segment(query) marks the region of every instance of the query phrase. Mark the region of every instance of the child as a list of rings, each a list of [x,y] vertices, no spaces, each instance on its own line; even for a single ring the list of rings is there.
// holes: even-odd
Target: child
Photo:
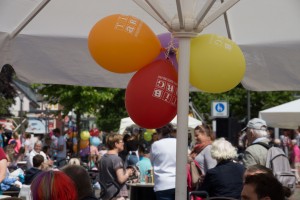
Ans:
[[[149,147],[145,144],[139,144],[138,152],[139,154],[139,160],[136,165],[138,167],[140,174],[140,178],[139,180],[141,183],[150,182],[148,178],[150,174],[148,172],[152,170],[152,166],[149,156],[150,158],[149,152],[150,154],[150,147]]]

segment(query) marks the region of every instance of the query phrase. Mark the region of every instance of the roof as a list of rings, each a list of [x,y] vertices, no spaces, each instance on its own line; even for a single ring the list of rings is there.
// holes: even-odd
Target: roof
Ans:
[[[24,94],[31,102],[32,103],[37,107],[39,107],[38,101],[37,100],[36,95],[30,86],[30,85],[25,82],[22,81],[18,79],[14,79],[12,82],[16,87],[16,88]]]

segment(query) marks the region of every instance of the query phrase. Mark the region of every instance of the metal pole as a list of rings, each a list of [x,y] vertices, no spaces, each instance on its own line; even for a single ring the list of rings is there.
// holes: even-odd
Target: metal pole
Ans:
[[[23,97],[21,97],[20,100],[20,119],[21,123],[20,130],[20,135],[24,136],[23,135]]]
[[[46,119],[45,117],[46,121],[45,120],[46,128],[46,134],[50,133],[49,132],[49,123],[48,118],[49,120],[48,115],[48,107],[46,107]]]
[[[251,99],[250,93],[249,89],[248,91],[247,89],[247,122],[251,120],[251,100],[250,97]]]
[[[176,160],[176,190],[175,192],[176,200],[182,200],[187,198],[187,191],[186,182],[187,178],[186,169],[187,160],[188,144],[188,139],[187,135],[188,131],[188,123],[189,101],[189,72],[190,38],[179,38],[179,53],[180,57],[179,58],[178,89],[178,93],[177,124],[178,124],[177,129],[177,137]],[[187,56],[181,56],[185,54]]]

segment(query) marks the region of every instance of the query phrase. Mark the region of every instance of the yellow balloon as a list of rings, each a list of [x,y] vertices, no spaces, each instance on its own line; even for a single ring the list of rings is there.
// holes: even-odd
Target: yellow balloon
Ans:
[[[92,56],[97,63],[104,68],[110,71],[118,73],[127,73],[136,71],[150,63],[159,55],[161,49],[161,45],[158,38],[148,26],[140,20],[132,16],[116,14],[104,18],[97,22],[91,30],[88,39],[88,44],[89,50]]]
[[[85,131],[81,132],[80,136],[82,140],[88,140],[90,138],[90,134],[89,131]]]
[[[212,93],[220,93],[225,92],[230,90],[239,84],[243,77],[245,73],[246,68],[246,64],[244,56],[239,46],[229,39],[225,37],[212,34],[206,34],[195,38],[191,40],[190,70],[190,83],[195,87],[202,91]]]

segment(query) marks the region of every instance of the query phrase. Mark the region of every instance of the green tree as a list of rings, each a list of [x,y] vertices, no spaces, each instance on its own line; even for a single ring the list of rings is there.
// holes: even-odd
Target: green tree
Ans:
[[[15,74],[14,70],[11,65],[6,64],[6,65],[3,66],[0,75],[0,116],[11,116],[11,114],[9,110],[10,106],[15,103],[15,100],[14,99],[17,95],[17,93],[15,89],[12,85],[12,81]]]
[[[119,90],[115,89],[114,91],[114,95],[113,99],[103,102],[99,112],[96,113],[97,119],[97,125],[103,130],[107,132],[112,131],[116,131],[119,129],[120,121],[123,118],[128,116],[128,115],[125,108],[125,92],[124,88]]]
[[[120,119],[124,113],[124,100],[124,91],[119,89],[104,88],[100,88],[84,86],[55,85],[44,85],[36,87],[39,88],[39,93],[45,97],[45,100],[52,104],[60,104],[62,107],[62,111],[65,115],[74,109],[76,116],[76,123],[79,133],[81,128],[80,123],[82,114],[92,114],[98,117],[102,117],[97,120],[100,130],[116,130],[119,125]]]
[[[216,94],[197,92],[191,92],[190,95],[191,99],[196,107],[204,116],[206,120],[211,120],[209,119],[211,112],[211,100],[225,100],[229,102],[230,108],[230,116],[235,117],[241,120],[247,118],[247,90],[243,88],[241,84],[235,88],[229,91],[224,93]],[[258,117],[259,111],[284,103],[291,101],[295,99],[295,92],[291,92],[287,91],[283,92],[282,91],[270,92],[258,92],[250,91],[251,109],[251,118]]]

